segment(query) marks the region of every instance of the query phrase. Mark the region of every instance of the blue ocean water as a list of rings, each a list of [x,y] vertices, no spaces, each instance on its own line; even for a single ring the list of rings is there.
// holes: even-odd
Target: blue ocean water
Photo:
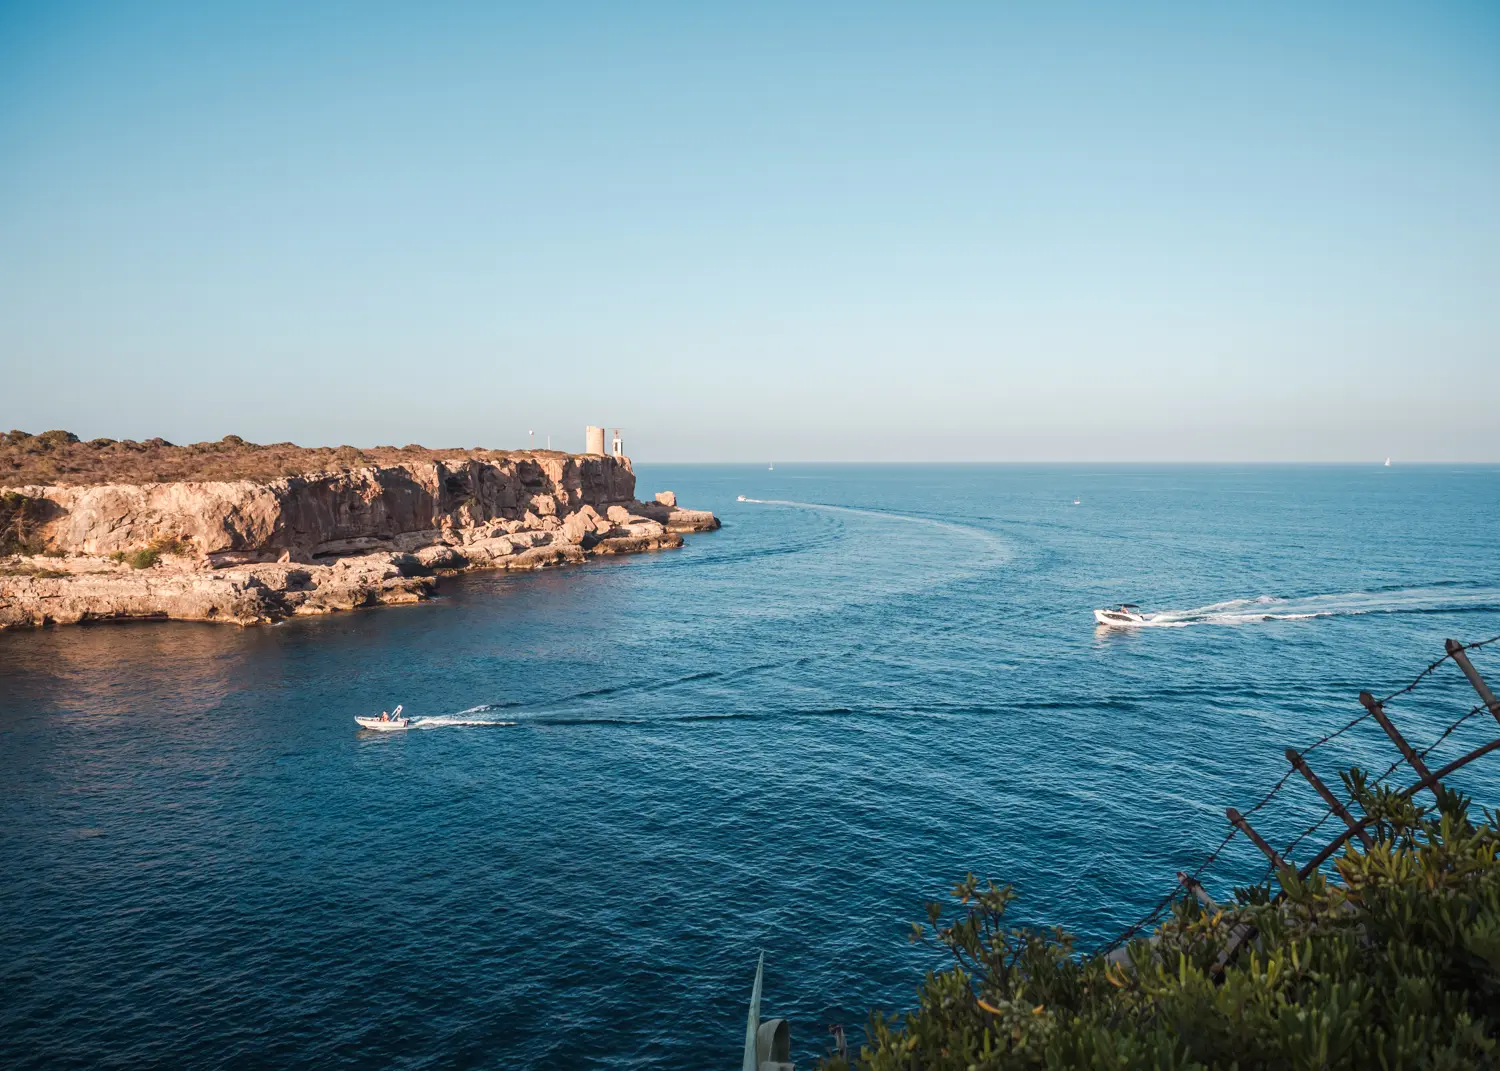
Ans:
[[[765,1013],[790,1018],[799,1060],[824,1052],[828,1022],[860,1028],[870,1007],[902,1008],[940,953],[907,943],[908,924],[968,870],[1015,883],[1024,920],[1065,925],[1096,946],[1142,913],[1220,839],[1225,805],[1247,806],[1284,772],[1283,747],[1307,743],[1359,713],[1358,691],[1393,691],[1442,653],[1442,640],[1500,634],[1500,468],[780,466],[640,467],[643,493],[669,487],[725,522],[680,550],[526,576],[476,575],[447,583],[439,602],[247,629],[161,623],[0,635],[0,1065],[8,1067],[458,1067],[699,1068],[736,1066],[757,951],[766,950]],[[1451,664],[1390,711],[1423,746],[1476,698]],[[1316,753],[1323,774],[1356,760],[1383,770],[1394,751],[1368,722]],[[1283,844],[1320,812],[1310,791],[1295,783],[1254,821]],[[1140,603],[1174,627],[1096,631],[1090,609],[1120,600]],[[1216,894],[1259,876],[1258,855],[1236,840],[1205,879]],[[351,718],[401,704],[420,721],[405,735],[358,732]],[[1471,766],[1456,781],[1488,804],[1500,800],[1500,759]],[[1433,753],[1445,761],[1495,734],[1486,718],[1473,718]],[[1474,660],[1500,682],[1500,643]]]

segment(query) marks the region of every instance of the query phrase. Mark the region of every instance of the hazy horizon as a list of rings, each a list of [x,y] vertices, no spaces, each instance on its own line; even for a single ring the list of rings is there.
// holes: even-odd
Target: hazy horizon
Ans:
[[[1500,7],[1484,3],[1183,6],[803,6],[420,10],[384,5],[198,7],[172,4],[78,7],[12,2],[0,10],[0,427],[187,443],[237,434],[256,443],[482,445],[582,449],[585,423],[622,427],[627,452],[640,462],[1436,462],[1500,462]]]

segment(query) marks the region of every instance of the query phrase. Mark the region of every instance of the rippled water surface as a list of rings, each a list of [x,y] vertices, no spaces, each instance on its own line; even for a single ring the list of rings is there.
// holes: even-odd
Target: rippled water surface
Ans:
[[[861,1025],[870,1006],[903,1007],[936,955],[905,940],[923,904],[969,870],[1015,882],[1027,920],[1066,925],[1097,945],[1143,912],[1220,838],[1224,805],[1247,806],[1284,771],[1283,747],[1306,743],[1358,713],[1358,690],[1392,691],[1440,654],[1445,636],[1474,640],[1500,631],[1500,470],[1489,468],[641,467],[641,491],[670,487],[726,524],[676,551],[527,576],[478,575],[447,583],[441,601],[252,629],[165,623],[0,635],[0,1066],[11,1067],[270,1066],[707,1068],[736,1066],[757,949],[766,950],[765,1011],[790,1018],[800,1061],[823,1051],[828,1022]],[[1476,700],[1451,664],[1391,713],[1423,745]],[[1393,749],[1366,723],[1319,752],[1324,773],[1353,760],[1385,768]],[[1283,844],[1317,814],[1311,792],[1294,784],[1255,820]],[[1153,628],[1096,632],[1090,609],[1123,600],[1163,613]],[[1215,892],[1258,875],[1254,851],[1235,842],[1207,881]],[[402,703],[419,722],[405,735],[358,732],[351,718]],[[1486,803],[1500,798],[1500,761],[1478,763],[1457,780]],[[1496,726],[1475,717],[1436,752],[1445,760],[1491,737]],[[1500,681],[1500,643],[1474,660]]]

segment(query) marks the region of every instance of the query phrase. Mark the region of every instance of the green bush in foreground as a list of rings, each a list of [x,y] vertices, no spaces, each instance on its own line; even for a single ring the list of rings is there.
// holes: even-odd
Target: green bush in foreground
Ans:
[[[954,967],[927,975],[915,1011],[889,1020],[876,1013],[857,1065],[875,1071],[900,1069],[1179,1068],[1485,1068],[1500,1065],[1500,871],[1495,814],[1473,822],[1468,799],[1444,791],[1435,808],[1420,807],[1386,789],[1370,790],[1360,770],[1344,775],[1355,799],[1376,822],[1369,851],[1348,850],[1337,862],[1338,881],[1280,875],[1286,898],[1272,902],[1267,886],[1236,891],[1236,902],[1210,914],[1189,897],[1155,933],[1128,946],[1128,964],[1077,957],[1069,934],[1005,927],[1012,890],[967,879],[954,890],[958,913],[950,921],[939,904],[928,905],[935,938],[958,960]],[[1257,934],[1225,969],[1215,968],[1233,929],[1248,922]],[[847,1066],[840,1058],[824,1062],[829,1071]]]

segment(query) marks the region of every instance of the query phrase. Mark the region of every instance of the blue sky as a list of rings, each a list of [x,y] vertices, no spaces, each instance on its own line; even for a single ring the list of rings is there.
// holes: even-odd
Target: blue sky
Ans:
[[[256,441],[524,445],[527,429],[579,450],[585,423],[621,425],[631,454],[647,460],[1500,460],[1500,4],[723,5],[35,4],[0,3],[0,426],[191,442],[235,433]]]

